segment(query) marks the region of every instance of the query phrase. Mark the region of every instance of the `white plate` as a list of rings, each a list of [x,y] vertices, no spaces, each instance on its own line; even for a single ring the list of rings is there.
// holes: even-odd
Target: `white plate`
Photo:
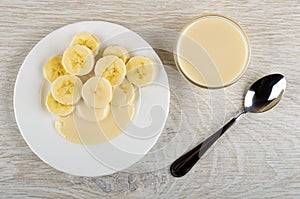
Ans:
[[[150,150],[157,140],[165,124],[169,109],[169,100],[170,96],[167,75],[159,58],[149,44],[138,35],[132,31],[122,26],[116,24],[100,21],[88,21],[71,24],[54,31],[41,40],[30,52],[25,59],[18,74],[15,86],[14,95],[14,107],[16,120],[22,135],[31,149],[35,153],[45,162],[56,169],[70,174],[82,176],[96,176],[107,175],[125,169],[139,160]],[[126,130],[114,139],[106,143],[88,146],[84,145],[74,144],[66,140],[56,132],[53,123],[54,119],[52,115],[43,109],[40,100],[40,91],[43,80],[43,68],[46,61],[51,57],[62,53],[70,43],[75,34],[83,31],[91,33],[95,35],[102,41],[104,41],[103,46],[117,44],[125,47],[130,50],[132,55],[143,55],[152,58],[157,64],[157,75],[154,83],[140,90],[141,103],[132,121]]]

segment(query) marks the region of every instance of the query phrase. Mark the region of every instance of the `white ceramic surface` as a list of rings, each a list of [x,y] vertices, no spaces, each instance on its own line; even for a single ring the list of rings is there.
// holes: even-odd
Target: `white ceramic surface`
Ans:
[[[14,108],[16,120],[22,135],[33,152],[45,162],[56,169],[70,174],[82,176],[96,176],[107,175],[125,169],[139,160],[150,150],[157,140],[164,126],[168,114],[170,96],[167,76],[160,59],[148,43],[135,33],[122,26],[108,22],[98,21],[84,21],[65,26],[54,31],[41,40],[30,52],[25,59],[18,74],[15,86],[14,95]],[[102,43],[102,47],[113,44],[117,44],[126,47],[131,53],[131,55],[144,55],[149,57],[157,63],[157,75],[155,81],[150,85],[140,90],[140,102],[139,107],[131,123],[124,132],[112,140],[106,143],[88,146],[84,145],[74,144],[66,140],[56,132],[53,124],[55,117],[46,111],[42,106],[40,100],[40,95],[42,83],[44,79],[42,71],[46,61],[51,57],[62,53],[70,43],[75,34],[83,31],[92,33],[98,37]]]

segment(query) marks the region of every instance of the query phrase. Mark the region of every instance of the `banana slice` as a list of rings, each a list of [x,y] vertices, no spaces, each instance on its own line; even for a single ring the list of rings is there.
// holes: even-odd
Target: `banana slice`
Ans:
[[[135,56],[131,58],[126,65],[126,69],[128,73],[131,69],[138,67],[148,65],[154,65],[153,61],[150,58],[142,56]]]
[[[111,101],[112,97],[112,87],[110,83],[107,79],[103,78],[96,77],[92,77],[83,85],[82,92],[82,96],[85,103],[89,106],[96,108],[105,108],[107,104]]]
[[[73,105],[79,101],[81,97],[80,92],[81,94],[82,84],[81,80],[77,77],[73,75],[65,75],[58,78],[54,81],[52,85],[51,92],[55,100],[65,105]]]
[[[83,119],[92,122],[97,122],[106,118],[110,110],[110,105],[108,104],[103,108],[93,108],[86,105],[84,101],[81,100],[76,107],[76,114]]]
[[[127,106],[127,105],[132,103],[135,97],[137,91],[132,83],[131,83],[125,78],[124,80],[119,86],[115,87],[114,92],[113,90],[112,105],[115,106]]]
[[[99,42],[98,38],[91,34],[86,32],[82,32],[77,34],[76,34],[73,39],[71,43],[71,46],[77,45],[77,44],[86,46],[87,47],[95,54],[93,55],[97,55],[99,50]]]
[[[111,84],[114,87],[119,85],[124,80],[126,73],[126,67],[124,63],[121,59],[116,56],[112,55],[108,55],[98,60],[95,66],[95,67],[94,71],[96,76],[103,77],[107,79]]]
[[[135,56],[130,59],[126,65],[126,69],[127,71],[126,75],[129,81],[135,85],[139,87],[145,86],[145,85],[150,83],[153,82],[154,79],[156,74],[156,69],[154,64],[152,60],[146,57],[140,56]]]
[[[66,116],[73,112],[74,108],[74,106],[70,105],[65,105],[60,103],[54,99],[51,93],[50,92],[46,100],[46,106],[48,110],[48,111],[56,115],[61,116]]]
[[[127,49],[121,46],[115,45],[111,45],[113,46],[108,46],[103,52],[103,57],[106,56],[110,55],[114,55],[120,58],[125,64],[129,60],[130,56]]]
[[[45,65],[43,70],[44,76],[48,81],[52,83],[54,80],[61,76],[68,74],[64,68],[62,64],[62,56],[54,56],[47,61],[46,65]]]
[[[75,45],[68,48],[64,51],[62,60],[62,64],[67,72],[74,75],[78,75],[80,76],[88,74],[93,68],[95,59],[94,56],[93,52],[87,47],[83,45]]]

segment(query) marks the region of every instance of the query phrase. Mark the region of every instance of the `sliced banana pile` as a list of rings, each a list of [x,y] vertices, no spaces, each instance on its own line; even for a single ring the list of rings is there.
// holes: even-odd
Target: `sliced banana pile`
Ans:
[[[98,38],[91,34],[86,32],[82,32],[75,35],[69,47],[64,51],[63,55],[58,55],[49,59],[45,65],[43,71],[45,79],[52,83],[51,87],[51,91],[48,96],[45,103],[48,111],[60,117],[64,117],[74,113],[83,119],[89,122],[99,122],[107,117],[112,107],[120,107],[132,105],[140,87],[146,86],[154,80],[156,73],[156,67],[153,61],[149,58],[142,56],[135,56],[131,57],[127,49],[121,46],[116,45],[108,46],[104,50],[101,58],[95,62],[95,58],[99,52],[100,44]]]

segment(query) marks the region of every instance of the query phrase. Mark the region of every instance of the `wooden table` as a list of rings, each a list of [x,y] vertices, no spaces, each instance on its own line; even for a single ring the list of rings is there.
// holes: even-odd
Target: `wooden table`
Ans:
[[[71,198],[186,198],[265,198],[300,198],[300,127],[299,123],[300,111],[299,89],[300,61],[300,1],[195,1],[191,0],[181,1],[176,0],[164,1],[127,1],[95,0],[77,1],[71,0],[62,2],[46,1],[1,0],[0,5],[0,114],[0,196],[4,198],[14,197]],[[136,31],[155,48],[165,65],[169,77],[171,92],[171,107],[167,125],[158,142],[150,153],[141,161],[126,171],[103,177],[76,177],[55,170],[40,160],[29,148],[23,139],[15,122],[13,106],[13,92],[15,80],[19,69],[25,57],[36,43],[50,32],[67,24],[85,20],[102,20],[117,23]],[[182,79],[174,67],[171,53],[177,33],[181,26],[191,18],[203,13],[219,13],[232,17],[244,27],[251,41],[252,55],[250,66],[241,80],[226,89],[208,90],[193,86]],[[174,179],[169,173],[169,163],[181,153],[210,135],[242,108],[243,95],[250,84],[260,77],[273,72],[283,73],[287,78],[288,86],[285,96],[276,108],[264,114],[247,114],[212,148],[185,178]]]

